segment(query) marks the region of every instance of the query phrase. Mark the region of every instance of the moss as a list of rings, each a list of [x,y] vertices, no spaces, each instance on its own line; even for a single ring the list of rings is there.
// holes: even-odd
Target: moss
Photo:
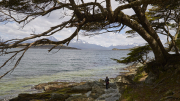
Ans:
[[[133,93],[131,92],[133,92],[133,88],[128,86],[129,87],[126,87],[124,92],[121,96],[121,97],[120,101],[123,99],[125,99],[125,101],[133,101],[138,98],[138,95]]]
[[[141,74],[137,75],[136,75],[133,81],[136,82],[138,82],[140,79],[141,78],[144,76]]]
[[[132,80],[137,83],[138,83],[141,78],[147,75],[144,70],[144,66],[140,66],[142,67],[138,67],[137,72],[135,75],[134,79]]]
[[[166,100],[167,96],[172,96],[172,98],[167,98],[171,101],[174,101],[173,98],[180,99],[180,95],[179,90],[180,92],[180,85],[179,87],[180,81],[180,74],[171,73],[167,72],[161,72],[159,76],[159,77],[156,82],[152,85],[147,84],[139,83],[130,88],[126,88],[124,93],[122,94],[121,99],[121,100],[118,101],[122,101],[122,99],[125,101],[136,101],[134,100],[141,101],[149,101],[150,99],[155,101],[159,101],[162,100],[162,101]]]

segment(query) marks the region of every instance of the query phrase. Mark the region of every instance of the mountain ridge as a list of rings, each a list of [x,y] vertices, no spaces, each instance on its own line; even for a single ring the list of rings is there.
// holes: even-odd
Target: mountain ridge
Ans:
[[[64,46],[69,47],[71,47],[79,49],[94,50],[111,50],[116,48],[117,49],[121,49],[119,50],[126,49],[130,49],[137,46],[141,46],[140,45],[136,43],[125,45],[112,45],[108,47],[101,46],[96,44],[92,44],[80,39],[76,40],[77,39],[72,39],[69,44],[68,46],[64,45]],[[50,40],[53,41],[59,41],[59,40],[52,36],[46,38]],[[27,41],[23,42],[25,43],[30,43],[36,41],[34,40],[29,40]]]

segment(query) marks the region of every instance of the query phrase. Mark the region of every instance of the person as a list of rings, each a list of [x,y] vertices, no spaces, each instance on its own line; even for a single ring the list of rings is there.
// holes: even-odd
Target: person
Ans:
[[[108,75],[105,80],[106,84],[106,89],[108,89],[109,84],[109,80]]]

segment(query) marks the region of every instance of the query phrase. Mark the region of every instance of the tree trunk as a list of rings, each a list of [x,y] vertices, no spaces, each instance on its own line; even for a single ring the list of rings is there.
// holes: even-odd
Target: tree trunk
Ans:
[[[167,57],[166,55],[169,53],[166,54],[163,54],[163,51],[161,46],[160,48],[159,42],[155,41],[157,40],[155,39],[150,35],[149,34],[146,30],[135,21],[133,21],[127,16],[122,12],[121,11],[118,18],[118,22],[120,22],[124,24],[125,25],[126,25],[134,30],[142,37],[146,40],[152,49],[155,56],[155,60],[159,63],[162,64],[166,63]]]
[[[169,57],[169,55],[167,51],[165,49],[159,37],[155,31],[152,27],[148,20],[147,19],[145,15],[145,12],[142,12],[141,7],[133,7],[133,11],[134,10],[136,14],[139,19],[142,26],[146,31],[146,32],[154,38],[158,44],[159,48],[160,47],[163,54],[165,58]]]

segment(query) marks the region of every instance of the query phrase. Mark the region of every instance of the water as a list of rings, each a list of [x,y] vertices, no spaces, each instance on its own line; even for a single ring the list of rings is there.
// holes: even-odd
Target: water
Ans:
[[[121,71],[120,69],[125,67],[127,66],[123,64],[119,64],[109,58],[114,58],[119,59],[122,57],[126,57],[128,52],[130,51],[126,50],[116,51],[108,50],[61,50],[58,52],[54,54],[55,53],[48,53],[46,49],[29,49],[25,55],[16,69],[10,74],[9,74],[0,80],[0,100],[4,99],[5,98],[11,98],[16,96],[20,93],[33,93],[38,91],[31,89],[34,85],[41,83],[51,82],[54,81],[75,82],[89,81],[103,79],[107,76],[110,78],[113,78],[117,76]],[[14,65],[10,63],[10,65],[1,69],[0,72],[1,75],[11,67]],[[9,56],[7,55],[5,56],[1,56],[0,59],[0,64],[2,64]],[[58,50],[53,50],[56,51]]]

